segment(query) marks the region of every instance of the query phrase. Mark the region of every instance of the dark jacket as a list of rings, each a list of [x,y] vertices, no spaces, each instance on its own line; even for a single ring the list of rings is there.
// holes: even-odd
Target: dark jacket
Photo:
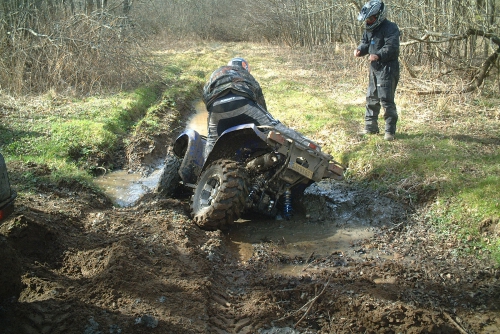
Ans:
[[[399,76],[399,61],[398,61],[400,45],[400,32],[398,26],[394,23],[386,19],[376,28],[372,31],[364,31],[360,44],[357,49],[361,51],[361,56],[369,54],[375,54],[379,56],[379,61],[371,62],[370,67],[377,76],[380,75],[386,76],[395,75]]]
[[[215,100],[230,93],[246,97],[257,103],[262,107],[267,110],[266,103],[260,85],[250,73],[241,67],[237,66],[223,66],[212,73],[210,79],[205,85],[203,91],[203,100],[208,110],[211,107]]]

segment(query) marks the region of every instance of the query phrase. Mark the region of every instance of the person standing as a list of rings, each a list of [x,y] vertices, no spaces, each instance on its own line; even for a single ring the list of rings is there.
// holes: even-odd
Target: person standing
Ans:
[[[395,93],[400,74],[399,58],[400,40],[400,32],[396,23],[390,21],[386,18],[387,12],[385,4],[379,0],[371,0],[365,4],[358,15],[357,20],[365,22],[365,29],[359,45],[354,51],[354,57],[362,57],[367,55],[370,62],[369,73],[369,83],[366,98],[365,129],[362,134],[374,134],[379,133],[378,120],[379,114],[382,106],[384,109],[385,131],[384,139],[390,141],[394,140],[396,131],[396,124],[398,119],[398,115],[395,101]]]

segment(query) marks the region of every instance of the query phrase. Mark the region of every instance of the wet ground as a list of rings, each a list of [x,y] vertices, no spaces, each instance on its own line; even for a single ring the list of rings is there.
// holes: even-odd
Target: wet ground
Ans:
[[[348,213],[343,213],[339,215],[339,211],[335,210],[335,215],[328,214],[328,219],[318,216],[326,209],[317,209],[324,206],[324,200],[335,202],[340,206],[346,205],[336,192],[325,194],[319,191],[319,187],[315,185],[306,190],[306,199],[308,203],[303,205],[300,212],[296,212],[292,220],[285,220],[280,217],[273,218],[258,216],[246,216],[238,221],[228,230],[224,232],[229,249],[234,252],[234,256],[244,263],[251,259],[255,245],[264,242],[274,242],[283,254],[290,257],[326,256],[333,253],[340,253],[356,258],[361,258],[366,255],[366,251],[353,249],[353,245],[367,239],[372,238],[384,223],[379,222],[373,223],[373,219],[366,213],[358,213],[356,218],[350,217],[353,211],[349,209]],[[157,169],[149,176],[143,177],[138,173],[131,173],[127,171],[118,171],[104,176],[97,179],[96,184],[104,189],[116,207],[133,207],[144,195],[154,193],[162,169]],[[309,264],[296,264],[271,268],[272,272],[280,272],[290,274],[299,274]],[[391,258],[391,255],[372,250],[371,255],[376,257]]]
[[[137,203],[139,199],[148,194],[154,193],[157,187],[164,166],[163,161],[159,160],[146,169],[148,173],[130,170],[116,170],[96,178],[94,182],[99,187],[106,193],[117,207],[128,207]],[[203,135],[207,135],[207,111],[202,100],[196,100],[192,102],[192,114],[187,121],[186,129],[192,129]]]
[[[335,252],[349,255],[356,258],[361,258],[365,251],[352,251],[352,245],[362,240],[373,237],[377,228],[383,225],[385,220],[391,220],[390,214],[385,211],[392,212],[397,209],[390,207],[390,203],[386,203],[384,209],[377,212],[366,212],[368,205],[361,208],[357,206],[355,194],[328,182],[324,182],[312,186],[306,190],[302,207],[297,208],[294,219],[290,220],[285,220],[280,217],[273,218],[259,217],[247,217],[240,219],[236,225],[226,232],[230,248],[235,252],[235,256],[244,262],[248,261],[253,254],[255,244],[272,241],[281,246],[279,251],[291,257],[324,256]],[[158,184],[162,171],[163,165],[159,162],[150,174],[135,173],[128,170],[119,170],[103,175],[95,180],[96,185],[103,189],[117,207],[129,207],[135,205],[144,195],[154,193]],[[187,121],[186,129],[192,129],[203,135],[207,135],[207,112],[202,100],[197,100],[192,103],[193,114]],[[281,272],[289,274],[299,274],[308,264],[271,268],[273,272]],[[373,251],[372,256],[390,258],[390,255]],[[398,217],[403,215],[403,209],[398,208]]]
[[[0,281],[2,288],[0,302],[0,330],[1,334],[76,333],[81,334],[128,333],[500,333],[500,270],[487,260],[474,258],[463,252],[463,244],[452,235],[438,234],[426,223],[426,206],[410,208],[398,200],[355,184],[344,182],[321,182],[308,188],[292,220],[279,220],[247,215],[227,231],[204,232],[192,222],[188,214],[189,200],[185,198],[163,198],[151,190],[155,183],[154,172],[146,179],[128,172],[115,173],[111,186],[118,196],[106,196],[76,182],[38,182],[32,192],[20,194],[13,215],[0,225]],[[25,175],[49,176],[51,172],[47,166],[15,162],[8,165],[13,186],[20,187]]]

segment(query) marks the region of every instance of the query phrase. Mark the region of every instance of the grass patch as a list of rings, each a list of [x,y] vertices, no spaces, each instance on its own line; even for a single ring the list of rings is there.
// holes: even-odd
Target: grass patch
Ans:
[[[232,43],[224,44],[208,42],[180,50],[159,51],[154,56],[164,64],[162,75],[164,79],[162,86],[108,97],[97,97],[55,105],[45,101],[41,107],[11,113],[8,123],[0,124],[0,140],[7,159],[46,161],[59,170],[80,170],[83,157],[114,151],[118,143],[132,134],[153,135],[164,130],[165,118],[178,117],[179,111],[188,108],[193,101],[201,97],[201,90],[212,71],[236,56],[243,56],[249,61],[252,73],[262,86],[269,111],[287,126],[293,127],[321,145],[323,150],[331,154],[347,168],[346,180],[379,190],[384,194],[418,208],[428,207],[426,221],[437,229],[444,238],[459,238],[463,244],[462,251],[481,256],[488,254],[500,262],[500,228],[484,230],[484,220],[499,221],[500,177],[500,110],[497,94],[488,94],[492,87],[485,87],[481,92],[465,95],[429,96],[422,98],[402,89],[398,91],[396,101],[400,117],[395,142],[385,142],[382,135],[363,137],[357,135],[363,127],[365,96],[368,71],[364,61],[349,57],[353,46],[346,45],[347,52],[326,56],[321,49],[310,52],[285,49],[269,45],[246,43]],[[403,71],[400,87],[408,88],[413,81]],[[325,63],[323,59],[335,56],[335,61]],[[383,117],[378,122],[383,133]]]
[[[500,259],[499,236],[481,233],[481,223],[488,217],[500,217],[498,177],[500,173],[500,125],[498,104],[494,95],[448,95],[422,99],[407,93],[398,92],[397,103],[400,115],[396,142],[385,142],[382,135],[360,138],[357,133],[363,128],[367,67],[351,58],[336,59],[337,67],[332,67],[324,71],[324,63],[314,63],[314,59],[324,59],[301,50],[297,52],[275,48],[249,44],[245,50],[244,56],[250,63],[252,73],[262,86],[269,110],[274,116],[285,124],[296,129],[321,144],[324,150],[348,167],[346,176],[349,181],[359,183],[378,190],[396,200],[402,200],[415,207],[430,205],[429,224],[433,225],[446,237],[453,235],[463,241],[463,250],[481,256],[488,253],[494,258]],[[198,52],[188,55],[208,68],[207,75],[234,56],[238,46],[222,45],[211,53]],[[380,129],[383,134],[383,117],[379,119]],[[407,79],[403,73],[401,85],[405,85]],[[488,111],[477,111],[478,106]]]
[[[115,95],[94,97],[86,99],[69,101],[65,103],[55,100],[34,100],[9,115],[9,122],[3,125],[0,137],[2,152],[6,155],[6,159],[47,164],[57,175],[70,177],[81,173],[81,168],[90,171],[99,164],[109,163],[108,157],[119,148],[121,140],[128,135],[136,123],[145,115],[147,110],[158,98],[158,92],[153,88],[143,87],[132,92],[124,92]],[[97,165],[89,166],[89,161]],[[113,168],[107,164],[106,168]]]

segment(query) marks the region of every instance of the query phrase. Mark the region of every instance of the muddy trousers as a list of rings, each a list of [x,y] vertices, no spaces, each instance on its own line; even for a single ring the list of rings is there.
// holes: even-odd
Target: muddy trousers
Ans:
[[[250,100],[246,100],[246,104],[235,109],[224,111],[224,110],[217,112],[217,111],[222,109],[214,108],[208,111],[208,135],[204,155],[206,158],[213,148],[218,137],[226,130],[234,126],[252,123],[258,126],[273,126],[280,132],[292,138],[293,140],[302,142],[308,140],[300,134],[282,124],[279,120],[277,120],[267,111],[259,105]]]
[[[398,115],[396,105],[394,101],[395,93],[398,82],[398,77],[394,77],[387,80],[377,80],[376,76],[372,73],[370,73],[370,82],[367,93],[366,101],[365,124],[365,129],[370,132],[375,133],[379,133],[378,120],[380,112],[382,106],[384,109],[385,131],[387,133],[395,134],[396,130],[396,124],[398,119]]]

